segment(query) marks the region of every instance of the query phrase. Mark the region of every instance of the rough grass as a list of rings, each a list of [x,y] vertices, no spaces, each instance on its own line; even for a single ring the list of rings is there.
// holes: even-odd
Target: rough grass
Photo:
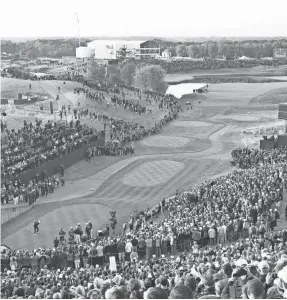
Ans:
[[[136,144],[136,148],[135,148],[137,155],[152,154],[163,154],[172,153],[191,152],[195,152],[204,150],[210,147],[211,143],[208,139],[190,138],[190,142],[181,147],[177,148],[163,147],[155,147],[147,146],[144,144],[140,142]]]
[[[32,123],[37,119],[41,119],[38,117],[39,118],[32,116],[22,116],[12,115],[8,115],[7,120],[7,124],[8,128],[12,129],[13,128],[16,130],[20,129],[23,125],[25,120],[28,122],[32,122]],[[46,122],[46,120],[41,118],[43,122]]]
[[[193,75],[237,75],[235,74],[242,75],[249,75],[249,76],[258,74],[262,75],[266,74],[267,75],[273,74],[271,75],[286,75],[287,71],[287,65],[280,65],[282,66],[274,67],[264,66],[260,66],[249,68],[234,68],[230,69],[228,68],[211,70],[207,70],[195,69],[191,71],[188,73],[179,73],[167,74],[165,78],[166,81],[171,82],[186,80],[191,79]]]
[[[270,83],[266,84],[260,83],[230,83],[218,84],[210,85],[208,94],[200,94],[188,96],[184,96],[184,101],[191,101],[193,105],[197,108],[204,107],[222,107],[226,108],[237,107],[248,107],[249,104],[255,105],[263,107],[265,103],[261,103],[253,99],[268,92],[272,94],[274,90],[284,88],[286,88],[286,82],[277,82],[275,83]],[[201,100],[201,104],[199,104],[198,100]]]
[[[209,122],[205,117],[201,117],[200,121],[204,118],[206,121],[207,126],[196,126],[196,125],[189,127],[177,126],[173,125],[173,122],[163,127],[159,135],[178,137],[189,138],[190,142],[178,148],[162,147],[155,147],[147,146],[140,141],[136,143],[136,152],[138,155],[145,154],[167,153],[190,152],[194,152],[206,149],[210,146],[210,141],[208,138],[210,134],[219,129],[223,126],[222,124],[214,123]],[[176,121],[182,121],[191,120],[191,116],[187,117],[187,114],[182,116]]]
[[[48,97],[50,96],[40,85],[38,81],[23,80],[19,79],[7,78],[1,78],[1,97],[4,98],[17,98],[19,93],[21,93],[25,95],[26,93],[30,93],[33,95],[37,94],[42,96],[46,96]],[[29,88],[29,84],[33,85],[32,86],[31,91]]]
[[[97,173],[111,165],[121,160],[121,159],[128,158],[128,156],[102,156],[100,157],[96,157],[92,159],[90,163],[85,160],[82,160],[78,162],[66,170],[65,175],[66,180],[69,181],[74,181],[82,179],[91,176],[96,173]]]
[[[281,88],[275,89],[264,93],[253,98],[252,97],[251,103],[254,104],[252,103],[267,104],[265,103],[272,104],[278,104],[287,101],[287,84],[285,84],[286,86]]]

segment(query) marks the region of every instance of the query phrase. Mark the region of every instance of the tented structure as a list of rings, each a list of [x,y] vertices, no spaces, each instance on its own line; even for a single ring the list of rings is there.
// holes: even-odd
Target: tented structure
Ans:
[[[139,46],[145,41],[137,41],[117,40],[95,40],[87,44],[89,48],[93,49],[94,53],[94,58],[97,59],[110,59],[108,60],[117,59],[118,57],[118,51],[119,51],[124,48],[128,51],[129,50],[134,49],[138,49],[142,48]]]
[[[172,95],[178,99],[180,99],[185,95],[196,93],[198,93],[199,90],[206,90],[208,87],[209,86],[205,83],[184,83],[180,84],[174,85],[169,86],[166,92],[167,95]]]

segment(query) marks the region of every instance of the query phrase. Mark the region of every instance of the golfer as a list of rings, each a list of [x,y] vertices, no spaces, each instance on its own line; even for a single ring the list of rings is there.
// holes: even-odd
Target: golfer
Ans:
[[[35,235],[39,233],[39,227],[40,221],[38,220],[34,220],[34,233]]]

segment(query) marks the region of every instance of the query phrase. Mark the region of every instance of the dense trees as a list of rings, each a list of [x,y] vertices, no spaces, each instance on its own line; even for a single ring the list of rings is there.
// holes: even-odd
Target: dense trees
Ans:
[[[188,54],[187,49],[188,48],[184,45],[180,45],[176,46],[176,53],[178,57],[187,57],[187,52]]]
[[[123,65],[119,67],[121,67],[120,72],[120,76],[122,80],[126,85],[131,86],[132,86],[134,82],[134,78],[136,70],[136,67],[134,63],[130,62],[127,63]]]
[[[216,41],[192,42],[180,43],[176,43],[172,46],[165,47],[163,43],[161,50],[168,49],[169,53],[173,53],[171,56],[185,57],[200,58],[210,58],[225,57],[230,59],[242,56],[245,56],[253,58],[272,57],[273,55],[273,50],[276,48],[287,48],[287,42],[286,38],[281,40],[262,40],[240,41],[230,41],[226,40]]]
[[[28,41],[24,43],[14,43],[10,41],[4,40],[1,41],[1,52],[4,52],[12,54],[19,54],[23,56],[32,57],[30,58],[39,57],[55,57],[70,56],[74,56],[76,52],[76,47],[78,47],[78,41],[75,39],[66,39],[46,40],[42,39],[40,40]],[[83,40],[82,44],[84,47],[89,40]]]
[[[39,57],[39,55],[40,51],[36,48],[32,47],[34,48],[29,49],[26,54],[27,57],[30,58],[34,59],[35,58]]]
[[[96,62],[93,62],[91,66],[89,67],[88,72],[88,77],[94,80],[104,81],[107,77],[107,71],[106,66],[97,64]]]
[[[139,64],[137,67],[134,62],[130,61],[125,61],[117,66],[113,65],[108,66],[100,65],[94,62],[90,67],[88,73],[89,78],[94,79],[92,80],[107,81],[113,84],[120,83],[124,84],[128,86],[134,86],[144,91],[152,91],[161,93],[165,92],[167,87],[164,81],[165,73],[164,69],[162,67],[155,65],[151,65]]]
[[[159,93],[164,93],[166,89],[166,86],[164,82],[165,72],[160,66],[152,65],[148,65],[136,69],[135,80],[135,86],[140,89],[144,91],[153,91]]]

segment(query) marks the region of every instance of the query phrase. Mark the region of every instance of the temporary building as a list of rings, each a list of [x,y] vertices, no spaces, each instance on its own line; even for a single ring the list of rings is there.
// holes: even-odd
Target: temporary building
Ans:
[[[180,84],[174,85],[169,86],[166,92],[167,95],[172,95],[178,99],[182,98],[185,95],[196,93],[199,91],[197,90],[202,90],[207,89],[208,85],[205,83],[184,83]]]

